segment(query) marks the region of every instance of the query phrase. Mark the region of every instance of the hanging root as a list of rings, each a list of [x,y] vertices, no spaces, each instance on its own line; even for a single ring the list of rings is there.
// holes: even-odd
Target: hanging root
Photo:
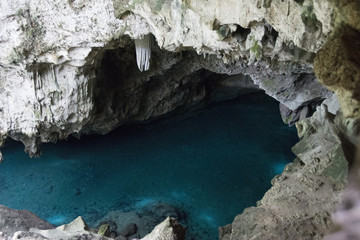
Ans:
[[[150,65],[151,51],[151,40],[150,35],[146,35],[143,39],[135,39],[136,56],[137,60],[137,64],[140,71],[146,71],[148,70]]]

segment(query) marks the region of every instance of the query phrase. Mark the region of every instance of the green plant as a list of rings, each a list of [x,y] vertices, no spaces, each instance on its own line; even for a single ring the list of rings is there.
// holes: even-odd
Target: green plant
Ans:
[[[250,49],[250,51],[254,53],[256,58],[256,59],[260,59],[262,51],[262,49],[260,45],[258,44],[258,40],[255,40],[253,45]]]

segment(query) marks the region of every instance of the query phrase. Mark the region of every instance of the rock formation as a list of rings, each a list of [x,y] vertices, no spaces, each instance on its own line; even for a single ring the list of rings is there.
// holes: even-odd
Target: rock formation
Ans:
[[[297,159],[286,167],[282,174],[274,178],[273,186],[256,207],[247,209],[230,224],[220,230],[220,239],[269,239],[321,238],[332,224],[330,216],[341,195],[346,182],[348,163],[352,157],[359,132],[360,33],[360,6],[356,0],[241,0],[186,0],[70,0],[66,1],[4,0],[0,2],[0,113],[0,147],[8,137],[23,142],[30,156],[38,156],[42,142],[54,142],[72,135],[99,133],[105,134],[120,125],[153,119],[175,110],[183,110],[191,106],[234,97],[244,92],[261,89],[281,103],[284,122],[292,124],[301,119],[297,126],[301,140],[294,148]],[[138,40],[146,37],[152,45],[149,71],[140,72],[137,66],[135,50]],[[141,70],[146,70],[149,62],[145,59],[139,62]],[[326,100],[311,118],[307,118],[325,98]],[[339,102],[341,110],[335,109]]]
[[[0,233],[1,239],[10,239],[14,240],[18,239],[27,240],[31,240],[38,239],[36,240],[55,239],[93,239],[91,240],[124,239],[153,240],[155,239],[162,240],[175,240],[184,239],[185,237],[186,228],[181,225],[176,219],[168,217],[155,227],[153,231],[144,237],[140,239],[131,237],[132,238],[127,238],[121,235],[111,237],[107,234],[105,237],[103,234],[99,234],[93,229],[89,228],[81,217],[79,217],[70,223],[60,226],[54,229],[42,229],[32,228],[28,230],[20,230],[22,226],[27,226],[30,222],[23,222],[14,226],[20,229],[14,233],[12,237],[1,232]],[[16,211],[17,210],[8,209],[12,211]],[[49,223],[47,227],[51,226]],[[14,215],[14,220],[16,217]],[[36,226],[40,226],[39,224]]]
[[[25,210],[17,210],[8,208],[0,204],[0,240],[2,236],[11,236],[17,231],[28,231],[32,228],[47,229],[55,228],[51,224],[41,219],[37,216],[29,211]]]
[[[295,2],[267,1],[230,1],[225,3],[218,1],[206,4],[199,1],[112,1],[108,0],[84,2],[80,0],[51,2],[45,1],[3,0],[0,15],[2,24],[0,45],[3,51],[0,57],[1,95],[0,127],[1,143],[8,137],[24,142],[25,149],[31,156],[39,155],[41,142],[55,142],[71,134],[76,135],[98,132],[105,133],[124,123],[145,120],[160,116],[181,106],[197,103],[203,100],[211,101],[207,80],[214,72],[229,75],[238,75],[237,82],[242,82],[243,75],[248,75],[262,89],[293,111],[328,97],[332,94],[317,82],[312,70],[313,55],[325,42],[332,29],[332,7],[328,2],[308,1],[301,4]],[[140,39],[150,34],[154,37],[150,71],[142,73],[136,67],[134,39]]]

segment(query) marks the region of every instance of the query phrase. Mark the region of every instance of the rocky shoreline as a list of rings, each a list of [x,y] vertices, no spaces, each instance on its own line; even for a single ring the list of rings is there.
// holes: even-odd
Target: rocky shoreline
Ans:
[[[72,239],[108,239],[125,240],[129,239],[133,240],[138,239],[147,240],[160,239],[164,240],[175,239],[184,239],[186,230],[174,217],[166,217],[150,229],[143,224],[153,225],[155,220],[154,216],[148,216],[149,219],[141,221],[138,215],[134,212],[123,212],[117,211],[108,213],[103,219],[99,221],[97,228],[89,228],[80,216],[70,223],[56,227],[38,217],[34,214],[26,210],[16,210],[0,205],[0,212],[1,216],[0,221],[0,239],[8,240],[23,239]],[[162,210],[176,211],[170,206],[161,206]]]

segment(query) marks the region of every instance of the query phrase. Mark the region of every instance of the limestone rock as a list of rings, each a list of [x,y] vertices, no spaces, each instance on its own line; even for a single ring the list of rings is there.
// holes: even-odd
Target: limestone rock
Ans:
[[[360,59],[359,57],[360,53],[359,41],[360,31],[360,5],[359,1],[353,0],[342,0],[336,1],[332,0],[330,1],[333,6],[335,15],[334,27],[334,31],[329,40],[317,54],[314,63],[314,70],[320,82],[336,93],[339,99],[343,113],[345,118],[355,118],[360,116],[359,105],[360,107],[360,95],[359,91],[360,81],[360,69],[359,65]]]
[[[219,239],[225,240],[229,240],[231,237],[232,225],[230,224],[227,225],[222,227],[220,225],[219,230]]]
[[[20,231],[28,231],[32,228],[46,229],[50,229],[55,228],[51,224],[41,219],[37,216],[29,211],[25,210],[17,210],[8,208],[0,204],[0,231],[7,235],[10,238],[15,232]]]
[[[123,13],[130,10],[137,15],[141,16],[147,22],[156,38],[164,48],[172,51],[181,47],[181,45],[194,47],[199,52],[206,51],[207,48],[218,50],[224,49],[228,50],[232,48],[233,41],[226,42],[221,40],[230,36],[226,35],[233,30],[226,31],[216,25],[225,26],[237,25],[243,28],[249,28],[252,24],[260,22],[265,20],[279,32],[280,37],[286,41],[292,41],[297,45],[309,51],[314,51],[318,50],[332,29],[331,25],[332,21],[331,14],[333,11],[332,6],[326,1],[305,1],[302,5],[292,1],[283,2],[279,1],[269,1],[265,4],[260,1],[245,0],[241,1],[230,0],[226,1],[211,1],[211,3],[200,0],[191,0],[184,3],[180,1],[154,1],[148,0],[139,2],[114,0],[115,15],[121,18],[124,17]],[[132,34],[137,33],[133,29]]]
[[[293,111],[298,111],[300,107],[329,97],[332,93],[318,83],[312,72],[312,60],[315,52],[320,49],[333,29],[333,6],[327,1],[305,0],[302,5],[292,1],[268,1],[264,2],[247,0],[239,1],[230,0],[205,2],[201,0],[184,1],[139,1],[117,0],[66,1],[52,2],[47,1],[3,0],[0,5],[1,32],[0,47],[4,50],[0,56],[0,147],[8,136],[24,143],[26,151],[32,156],[40,155],[42,142],[54,142],[72,135],[98,133],[105,134],[119,125],[156,118],[178,108],[206,102],[212,99],[220,101],[217,89],[207,88],[212,72],[237,76],[240,83],[246,74],[262,89]],[[134,39],[140,39],[150,33],[153,40],[150,70],[141,74],[136,67]],[[240,88],[228,87],[225,97],[240,95]],[[222,87],[220,77],[218,83],[211,85]]]
[[[356,140],[359,136],[359,132],[354,132],[349,120],[344,120],[342,114],[338,112],[337,117],[327,111],[327,106],[323,103],[317,110],[313,116],[296,123],[299,135],[301,139],[292,149],[297,156],[294,162],[286,165],[283,173],[272,180],[272,187],[264,196],[262,200],[258,202],[258,206],[245,209],[243,213],[237,216],[231,225],[231,235],[226,234],[220,239],[231,239],[235,240],[246,239],[321,239],[334,225],[331,219],[331,214],[341,199],[341,195],[347,182],[348,162],[354,154]],[[359,119],[353,121],[359,122]]]
[[[108,239],[107,237],[94,233],[90,232],[86,224],[80,216],[73,221],[71,223],[60,226],[55,229],[45,230],[41,230],[33,228],[31,230],[30,228],[30,232],[38,234],[44,237],[49,239],[77,239],[81,238],[92,239],[105,239],[103,240]]]
[[[166,219],[154,228],[154,230],[143,238],[140,240],[151,240],[155,239],[160,240],[184,240],[185,238],[186,228],[181,225],[177,220],[169,217],[166,218]]]
[[[360,112],[359,108],[360,104],[360,96],[359,92],[360,84],[360,47],[358,47],[359,43],[360,33],[346,26],[345,29],[341,29],[334,37],[333,39],[326,43],[323,49],[319,51],[315,59],[315,72],[320,81],[326,86],[327,86],[336,93],[339,99],[344,116],[349,118],[360,117]]]
[[[47,240],[50,239],[43,236],[40,234],[32,232],[28,232],[18,231],[19,232],[15,232],[13,237],[12,240],[22,239],[23,240]]]
[[[340,105],[337,95],[334,93],[332,97],[325,100],[324,101],[323,103],[327,106],[328,112],[334,115],[338,114],[337,113],[340,109]]]
[[[360,147],[358,144],[358,149],[357,156],[354,160],[353,167],[350,172],[349,181],[348,187],[344,195],[344,198],[341,205],[337,209],[333,216],[333,221],[337,224],[335,228],[323,239],[328,240],[339,240],[360,239],[360,184],[359,186],[360,179]]]

